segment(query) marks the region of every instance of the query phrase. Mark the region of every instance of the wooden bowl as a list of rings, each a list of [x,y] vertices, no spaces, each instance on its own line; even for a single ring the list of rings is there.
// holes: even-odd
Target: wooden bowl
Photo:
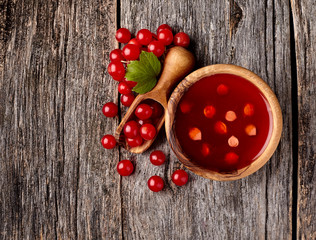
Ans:
[[[166,115],[165,125],[168,142],[178,158],[184,165],[186,167],[193,172],[205,178],[221,181],[227,181],[236,180],[247,176],[253,173],[259,169],[270,159],[277,147],[281,136],[282,128],[282,115],[279,103],[275,95],[268,85],[258,76],[252,72],[244,68],[238,66],[226,64],[219,64],[215,65],[212,65],[201,68],[193,72],[182,80],[173,92],[169,100]],[[270,106],[272,114],[272,133],[269,141],[265,149],[260,156],[249,165],[243,168],[230,173],[221,173],[210,170],[198,165],[189,159],[182,150],[175,133],[175,115],[179,101],[186,91],[195,83],[201,79],[216,74],[232,74],[244,78],[256,86],[264,96]]]

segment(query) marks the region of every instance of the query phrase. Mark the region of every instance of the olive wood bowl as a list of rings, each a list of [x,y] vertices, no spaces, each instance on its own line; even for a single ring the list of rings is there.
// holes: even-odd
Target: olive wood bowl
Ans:
[[[258,76],[254,73],[244,68],[238,66],[227,64],[218,64],[204,67],[197,70],[185,77],[174,90],[168,102],[168,109],[167,107],[165,126],[167,138],[170,145],[177,157],[184,165],[187,168],[193,172],[205,178],[220,181],[229,181],[243,178],[257,171],[270,159],[277,147],[281,136],[282,128],[282,115],[279,103],[275,95],[268,85]],[[260,156],[249,165],[233,172],[217,172],[210,170],[198,165],[189,159],[182,150],[177,138],[175,131],[175,115],[178,104],[186,91],[195,83],[201,79],[216,74],[231,74],[242,77],[257,86],[268,102],[270,106],[272,114],[272,133],[269,141],[265,149]]]

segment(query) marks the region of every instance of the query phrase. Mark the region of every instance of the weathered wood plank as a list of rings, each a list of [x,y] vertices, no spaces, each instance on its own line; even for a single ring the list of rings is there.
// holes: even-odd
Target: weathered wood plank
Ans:
[[[315,86],[316,73],[316,2],[311,0],[301,0],[303,1],[291,0],[292,7],[294,26],[296,54],[297,72],[298,100],[298,195],[297,218],[297,239],[316,239],[316,150],[316,84]]]
[[[116,28],[116,1],[30,1],[2,1],[0,20],[1,39],[0,98],[1,107],[0,128],[1,139],[0,182],[1,189],[0,202],[0,239],[98,239],[106,237],[116,239],[121,238],[121,226],[119,178],[115,171],[115,162],[111,160],[120,158],[118,150],[110,151],[103,150],[100,144],[100,140],[104,134],[113,132],[118,121],[103,118],[101,110],[102,106],[106,101],[117,101],[117,94],[112,92],[114,88],[112,80],[104,72],[108,57],[109,50],[116,46],[113,36]]]
[[[276,153],[265,167],[256,173],[242,180],[233,182],[214,182],[203,179],[191,173],[189,184],[185,187],[175,187],[171,182],[170,177],[173,171],[181,166],[175,156],[170,150],[163,133],[151,149],[144,154],[133,156],[123,151],[122,158],[133,158],[136,166],[135,174],[128,178],[122,178],[123,218],[123,237],[129,239],[291,239],[292,167],[291,143],[292,139],[291,104],[291,83],[289,3],[282,1],[251,1],[247,3],[243,1],[146,1],[133,1],[121,0],[121,26],[129,28],[134,32],[142,28],[149,28],[154,32],[161,23],[169,23],[176,31],[183,30],[189,34],[192,39],[192,47],[198,59],[198,67],[216,63],[231,63],[243,66],[262,76],[276,92],[281,104],[284,117],[284,129],[280,145]],[[166,185],[165,190],[157,194],[149,191],[146,184],[148,178],[152,175],[159,175],[164,177]],[[153,167],[149,161],[149,154],[154,149],[161,149],[168,155],[168,163],[163,167]]]

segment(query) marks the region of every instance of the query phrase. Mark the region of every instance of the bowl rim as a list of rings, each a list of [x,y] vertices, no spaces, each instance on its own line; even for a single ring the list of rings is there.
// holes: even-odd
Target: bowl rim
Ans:
[[[173,151],[185,167],[196,174],[208,179],[220,181],[230,181],[243,178],[255,172],[265,165],[266,163],[271,157],[275,151],[279,143],[281,136],[283,124],[282,121],[282,113],[280,105],[277,98],[274,93],[265,81],[261,79],[258,75],[247,69],[236,65],[228,64],[216,64],[200,68],[190,74],[183,79],[173,91],[168,102],[168,106],[165,119],[165,127],[167,139]],[[179,101],[187,90],[195,83],[201,79],[216,74],[230,74],[242,77],[256,86],[264,96],[268,102],[271,109],[273,126],[271,136],[267,146],[260,156],[248,166],[231,173],[220,173],[202,167],[190,161],[181,150],[180,145],[176,138],[174,129],[175,121],[175,115]]]

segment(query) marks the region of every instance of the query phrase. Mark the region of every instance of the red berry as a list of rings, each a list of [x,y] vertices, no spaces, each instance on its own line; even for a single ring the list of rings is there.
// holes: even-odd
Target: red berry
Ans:
[[[142,29],[138,31],[137,36],[137,38],[136,36],[138,42],[143,45],[148,45],[152,40],[152,33],[147,29]]]
[[[112,149],[116,146],[116,142],[115,138],[111,135],[106,135],[102,138],[101,142],[104,148],[108,149]]]
[[[120,61],[124,60],[124,58],[122,54],[122,50],[120,49],[115,49],[111,51],[110,54],[110,60],[113,61]]]
[[[148,140],[152,140],[156,135],[156,128],[151,124],[147,123],[147,124],[142,125],[140,129],[140,134],[143,139]]]
[[[153,111],[152,116],[150,116],[154,119],[156,118],[160,118],[163,113],[163,109],[161,105],[157,102],[154,101],[154,103],[153,101],[150,105]]]
[[[120,100],[123,105],[127,107],[129,107],[133,102],[135,98],[135,97],[131,92],[130,94],[126,94],[125,96],[125,94],[121,95]]]
[[[171,44],[173,40],[173,36],[172,32],[168,29],[162,29],[158,34],[158,40],[164,44],[166,46]]]
[[[123,132],[124,130],[124,135],[128,138],[132,138],[132,139],[137,137],[139,134],[139,128],[137,122],[132,120],[132,121],[127,122],[124,126]]]
[[[124,94],[130,94],[132,90],[131,89],[127,84],[128,83],[122,82],[120,82],[118,86],[118,89],[119,93]]]
[[[148,123],[152,124],[152,120],[151,119],[141,120],[143,119],[138,119],[137,122],[139,126],[141,126],[147,123]]]
[[[103,114],[107,117],[112,117],[116,116],[118,112],[118,108],[117,105],[112,102],[109,102],[105,104],[104,105],[102,109]]]
[[[120,81],[124,78],[125,74],[125,70],[124,66],[121,62],[115,61],[116,62],[111,62],[108,67],[108,72],[112,77],[115,80]]]
[[[131,81],[129,81],[125,78],[121,81],[127,84],[131,89],[137,85],[137,82]]]
[[[181,186],[185,185],[188,181],[188,174],[183,170],[177,170],[173,173],[172,178],[172,180],[176,185]]]
[[[143,142],[143,138],[139,135],[135,138],[126,138],[127,142],[130,147],[135,147],[140,146]]]
[[[152,41],[148,46],[148,51],[151,52],[152,52],[158,57],[162,56],[165,50],[165,47],[162,42],[158,41]]]
[[[171,31],[172,33],[172,28],[167,24],[163,24],[159,26],[157,30],[157,34],[159,34],[160,31],[164,29],[167,29]]]
[[[136,47],[142,48],[142,45],[138,42],[136,38],[131,39],[128,43],[128,44],[132,44],[138,46]]]
[[[130,44],[126,44],[128,45],[124,46],[123,51],[122,49],[123,55],[124,56],[126,60],[137,60],[140,54],[140,49],[136,45]]]
[[[122,28],[118,29],[115,36],[118,42],[123,43],[127,43],[131,38],[131,34],[129,30],[125,28]]]
[[[228,87],[224,84],[220,84],[217,88],[217,93],[220,95],[227,95],[228,93]]]
[[[158,176],[155,175],[155,176],[150,177],[147,184],[148,184],[149,189],[154,192],[158,192],[162,190],[164,186],[164,182],[162,178]]]
[[[117,169],[118,173],[122,176],[127,176],[131,175],[134,169],[134,167],[131,161],[127,160],[121,160],[117,165]]]
[[[165,161],[166,158],[164,153],[162,151],[156,150],[157,151],[153,151],[150,155],[150,160],[152,164],[157,166],[162,165]]]
[[[183,32],[181,32],[177,33],[174,37],[174,45],[178,46],[187,47],[188,47],[190,43],[190,39],[188,35],[187,34]]]
[[[143,120],[148,119],[152,116],[152,109],[149,105],[145,104],[142,104],[138,105],[138,106],[135,111],[135,114],[138,118]]]

